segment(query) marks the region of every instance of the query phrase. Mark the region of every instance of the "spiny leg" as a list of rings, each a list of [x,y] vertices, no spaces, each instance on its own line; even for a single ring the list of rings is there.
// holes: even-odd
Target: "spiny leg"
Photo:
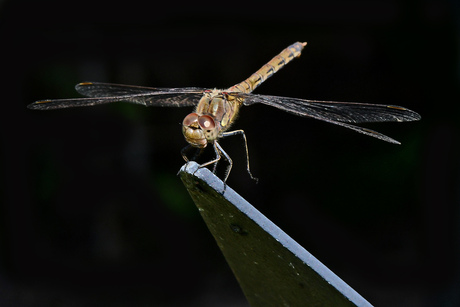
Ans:
[[[213,173],[215,173],[217,164],[221,158],[221,154],[220,154],[222,149],[221,149],[220,145],[218,145],[217,141],[214,141],[213,143],[213,147],[216,155],[216,159],[212,160],[200,165],[199,168],[205,167],[209,165],[214,164],[213,171]]]
[[[215,174],[216,174],[217,169],[218,161],[215,163],[214,164],[212,172]]]
[[[190,151],[192,148],[196,149],[195,153],[192,158],[191,161],[194,161],[200,156],[204,149],[202,148],[196,148],[191,145],[187,145],[186,147],[182,148],[181,153],[181,154],[183,158],[186,162],[189,162],[190,160],[187,156],[186,152]]]
[[[245,149],[246,153],[247,169],[247,171],[251,178],[252,179],[256,181],[256,183],[258,182],[258,178],[254,177],[251,172],[250,169],[249,160],[249,156],[247,142],[246,136],[243,130],[236,130],[232,131],[223,133],[221,137],[223,138],[224,137],[231,136],[239,134],[243,136]]]
[[[227,185],[226,182],[228,178],[233,164],[232,160],[229,156],[223,149],[217,141],[213,141],[213,147],[216,154],[216,159],[213,160],[203,164],[199,166],[199,168],[204,167],[211,164],[214,164],[213,172],[215,173],[216,167],[222,156],[222,154],[229,163],[229,165],[226,170],[225,176],[223,181],[224,185],[223,193],[225,193]]]
[[[216,159],[207,162],[200,165],[197,169],[208,166],[209,165],[214,164],[213,171],[215,174],[217,165],[221,158],[221,152],[222,152],[227,160],[232,164],[232,162],[229,156],[228,155],[221,147],[217,142],[218,141],[214,141],[213,146],[216,155]],[[192,146],[188,145],[181,150],[181,154],[183,158],[186,162],[190,162],[186,154],[186,152],[190,150]],[[204,149],[202,148],[196,152],[192,160],[196,160],[194,159],[201,154]],[[226,176],[224,182],[228,179],[229,169],[227,169]],[[230,164],[230,168],[231,170],[231,166]]]
[[[214,145],[218,150],[227,160],[229,164],[226,170],[224,179],[223,181],[225,185],[229,176],[231,169],[233,165],[233,162],[229,155],[226,153],[217,141],[215,141]],[[216,164],[214,165],[217,165],[217,161]]]
[[[181,155],[186,162],[189,162],[189,160],[186,154],[186,152],[188,152],[192,146],[190,145],[185,146],[187,147],[182,148],[181,153]]]
[[[192,146],[190,145],[185,146],[187,147],[182,148],[181,153],[181,155],[186,162],[185,171],[187,168],[189,160],[186,154],[186,152],[188,152]]]
[[[203,151],[203,148],[196,148],[190,145],[185,146],[187,147],[182,148],[181,153],[182,156],[185,161],[187,162],[185,170],[187,167],[188,163],[190,160],[187,156],[187,152],[188,152],[192,149],[196,149],[192,159],[191,160],[192,161],[196,161],[196,159],[200,156]]]
[[[215,174],[217,163],[221,160],[222,154],[229,163],[229,165],[226,170],[225,175],[223,182],[226,183],[227,180],[229,176],[233,163],[232,159],[230,157],[223,149],[217,141],[213,141],[213,147],[216,155],[216,159],[212,160],[200,165],[199,168],[205,167],[209,165],[214,164],[213,171]]]

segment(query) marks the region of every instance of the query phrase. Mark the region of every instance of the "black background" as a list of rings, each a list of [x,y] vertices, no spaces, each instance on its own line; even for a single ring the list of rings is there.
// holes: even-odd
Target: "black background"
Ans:
[[[233,128],[246,131],[253,174],[261,180],[256,185],[245,172],[245,153],[239,137],[222,140],[221,144],[235,161],[227,183],[375,306],[460,306],[459,245],[459,92],[459,6],[457,1],[316,1],[312,4],[279,2],[261,4],[190,2],[84,2],[7,0],[0,3],[1,74],[0,221],[0,306],[248,306],[238,285],[176,173],[184,162],[179,151],[186,145],[179,125],[190,109],[153,108],[124,104],[43,112],[28,110],[26,105],[38,99],[79,97],[72,87],[80,81],[95,81],[165,87],[189,87],[225,88],[242,81],[286,47],[297,41],[309,42],[301,56],[259,87],[256,93],[323,100],[350,101],[402,105],[420,113],[423,121],[412,123],[391,123],[366,125],[401,141],[402,145],[392,145],[327,123],[296,117],[263,105],[244,108]]]

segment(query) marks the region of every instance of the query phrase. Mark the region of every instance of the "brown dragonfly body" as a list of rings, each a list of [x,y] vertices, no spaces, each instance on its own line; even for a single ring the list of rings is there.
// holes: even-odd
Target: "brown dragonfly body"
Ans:
[[[222,154],[230,163],[225,174],[224,183],[227,179],[232,166],[232,161],[217,141],[221,138],[239,134],[244,137],[247,160],[247,169],[250,176],[254,179],[250,171],[246,138],[243,130],[227,131],[235,119],[241,106],[259,103],[269,105],[290,113],[300,116],[313,118],[345,127],[353,130],[391,143],[400,144],[396,140],[372,130],[353,125],[352,123],[394,121],[398,122],[420,120],[420,115],[408,109],[399,106],[345,102],[319,101],[285,97],[251,94],[254,89],[300,54],[306,43],[297,42],[288,47],[244,81],[224,90],[197,88],[155,88],[104,83],[83,82],[77,85],[76,90],[88,98],[42,100],[29,105],[28,108],[44,110],[83,106],[91,106],[119,101],[123,101],[148,106],[166,106],[173,107],[196,106],[195,111],[184,118],[182,125],[182,130],[185,138],[189,145],[182,152],[184,160],[189,161],[184,151],[191,146],[200,149],[206,148],[207,144],[212,144],[216,155],[214,160],[204,163],[201,167],[214,164],[214,172]]]

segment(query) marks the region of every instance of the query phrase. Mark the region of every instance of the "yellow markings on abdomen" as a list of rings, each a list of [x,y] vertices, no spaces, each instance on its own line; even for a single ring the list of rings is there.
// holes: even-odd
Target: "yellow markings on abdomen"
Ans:
[[[296,42],[285,49],[278,55],[271,60],[248,78],[239,84],[235,85],[228,89],[229,92],[240,92],[249,93],[251,92],[267,79],[295,58],[300,56],[302,49],[306,46],[306,42],[302,43]]]

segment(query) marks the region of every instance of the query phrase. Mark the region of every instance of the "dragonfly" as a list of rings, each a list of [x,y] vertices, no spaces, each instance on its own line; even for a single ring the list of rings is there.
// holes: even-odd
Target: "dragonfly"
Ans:
[[[200,165],[200,168],[212,165],[214,174],[218,163],[223,156],[228,163],[225,173],[224,184],[228,178],[233,164],[232,160],[219,143],[220,139],[230,136],[241,135],[244,140],[246,155],[246,165],[247,171],[251,178],[257,181],[250,171],[247,141],[244,131],[240,129],[229,131],[237,116],[242,106],[250,106],[258,103],[274,107],[297,116],[312,118],[344,127],[369,136],[394,144],[401,144],[397,141],[381,133],[353,124],[371,122],[398,122],[415,121],[422,118],[419,114],[404,107],[392,105],[312,100],[257,94],[252,93],[258,86],[294,59],[300,56],[307,42],[297,42],[289,46],[245,80],[226,89],[214,89],[194,87],[174,88],[161,88],[94,82],[84,82],[76,85],[76,91],[86,97],[80,98],[41,100],[28,105],[29,109],[44,110],[58,109],[74,107],[92,106],[115,102],[125,102],[147,106],[170,107],[182,107],[195,106],[195,110],[184,118],[182,125],[182,132],[188,144],[181,153],[185,161],[189,161],[187,153],[190,148],[197,148],[200,152],[209,145],[213,147],[215,154],[215,158]]]

